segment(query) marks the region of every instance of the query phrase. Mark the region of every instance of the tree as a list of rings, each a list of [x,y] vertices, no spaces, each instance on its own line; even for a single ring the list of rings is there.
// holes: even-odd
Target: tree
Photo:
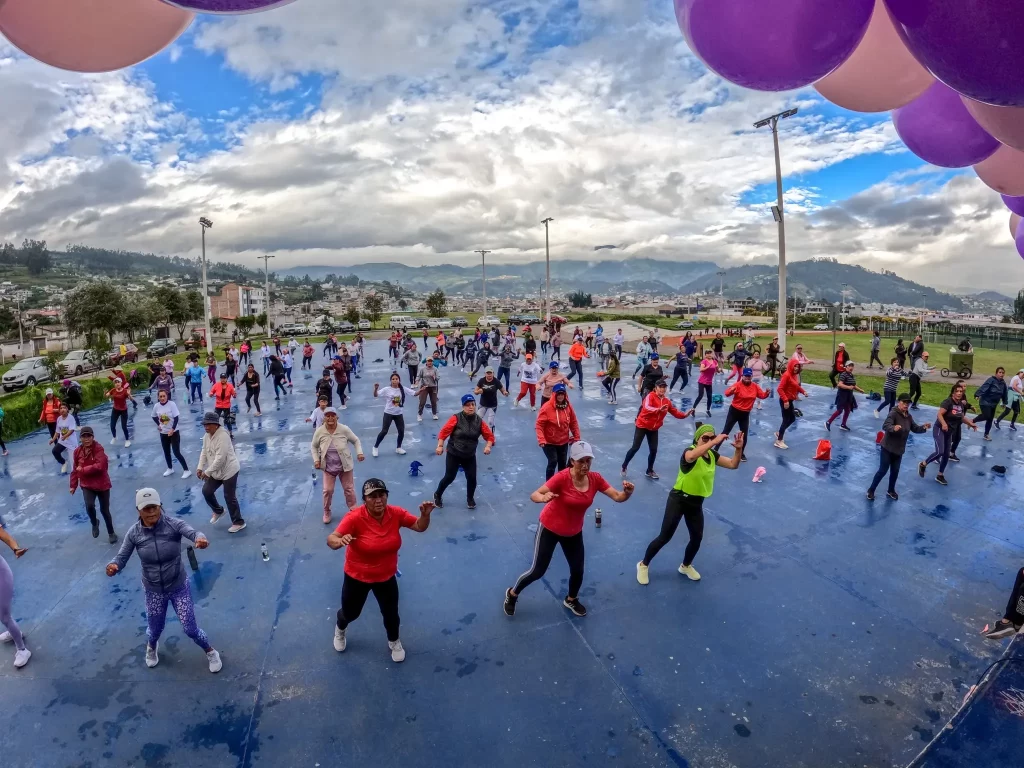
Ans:
[[[353,324],[359,323],[360,315],[358,308],[354,305],[349,305],[345,312],[344,316],[345,320]]]
[[[18,255],[16,250],[12,243],[5,241],[0,249],[0,264],[5,265],[15,265],[18,261]]]
[[[574,308],[589,307],[592,305],[592,295],[581,291],[575,291],[568,296],[570,302]]]
[[[12,329],[17,330],[17,319],[12,311],[6,307],[0,307],[0,334],[6,334],[12,330]]]
[[[253,316],[240,316],[235,319],[235,325],[242,337],[248,336],[256,323],[256,318]]]
[[[204,317],[205,309],[203,297],[199,290],[188,290],[184,295],[182,303],[176,308],[177,312],[172,316],[171,321],[177,328],[180,340],[184,339],[185,329],[189,323]]]
[[[259,326],[263,329],[265,335],[269,329],[268,324],[268,317],[266,312],[263,312],[255,316],[255,324]]]
[[[65,378],[63,364],[65,353],[61,352],[48,352],[45,356],[43,361],[46,368],[49,373],[51,382],[56,382]]]
[[[398,301],[398,305],[401,310],[406,310],[408,306],[408,301],[403,298]]]
[[[445,314],[446,297],[444,291],[439,288],[429,294],[425,302],[428,316],[433,317],[443,317]]]
[[[46,242],[34,240],[24,239],[22,246],[22,258],[27,268],[30,275],[37,276],[51,267],[51,263],[50,254],[46,246]]]
[[[1020,324],[1024,324],[1024,290],[1020,290],[1014,302],[1012,319],[1014,323]]]
[[[216,317],[210,319],[210,330],[211,334],[220,334],[226,332],[226,324],[223,319]]]
[[[136,295],[126,299],[123,313],[117,330],[127,335],[129,340],[134,342],[137,333],[146,334],[154,326],[161,322],[163,314],[163,305],[154,297]]]
[[[384,301],[381,295],[374,293],[369,293],[364,298],[363,304],[367,315],[374,325],[380,320],[384,307]]]
[[[103,331],[110,340],[117,330],[123,325],[126,305],[124,296],[117,288],[109,283],[101,282],[86,285],[70,294],[67,300],[65,318],[69,331],[73,334],[91,335],[96,331]]]

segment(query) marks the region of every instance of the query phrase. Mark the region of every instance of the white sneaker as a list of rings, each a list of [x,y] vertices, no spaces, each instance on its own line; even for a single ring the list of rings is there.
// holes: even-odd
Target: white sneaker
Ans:
[[[4,631],[6,632],[0,633],[0,643],[10,643],[14,641],[9,631]]]
[[[334,638],[333,643],[334,649],[338,652],[344,652],[347,646],[346,630],[341,629],[335,626]]]
[[[127,448],[131,446],[131,442],[130,440],[126,440],[123,446]]]
[[[879,418],[880,418],[880,414],[878,410],[874,410],[873,413],[873,414],[876,419]]]
[[[243,522],[239,524],[234,524],[228,528],[228,532],[233,534],[239,532],[245,528],[246,524]]]
[[[164,477],[168,477],[174,473],[174,471],[172,468],[168,468],[163,474]]]
[[[432,417],[434,421],[435,420],[438,420],[439,417],[438,416],[435,412]]]
[[[209,665],[209,671],[212,673],[216,673],[222,670],[223,664],[219,652],[212,648],[206,655]]]
[[[405,449],[400,447],[396,447],[395,453],[400,455],[404,455],[407,453]]]
[[[340,408],[342,410],[347,410],[348,408],[348,406],[346,405],[341,405]]]
[[[157,646],[151,646],[147,644],[145,656],[145,662],[147,667],[152,668],[156,667],[158,665],[159,661]]]
[[[388,645],[391,651],[392,658],[394,662],[400,662],[405,661],[406,653],[400,639],[393,642],[389,641]]]
[[[636,577],[639,584],[644,585],[649,585],[649,567],[645,565],[640,561],[637,565],[637,573]]]
[[[17,668],[22,668],[27,664],[31,657],[31,651],[26,648],[17,651],[15,656],[14,667]],[[404,650],[402,653],[402,658],[404,658]],[[401,647],[399,642],[399,648]]]
[[[531,406],[531,411],[534,411],[534,413],[537,409],[537,407],[535,406]]]
[[[788,445],[783,442],[785,441],[780,440],[776,440],[773,444],[776,448],[785,450],[788,449]]]
[[[67,474],[69,470],[68,464],[66,462],[62,464],[61,473],[62,474]]]
[[[113,445],[117,445],[117,439],[115,438],[113,438],[110,444]]]
[[[678,570],[680,574],[687,576],[691,581],[698,581],[701,579],[701,575],[692,566],[686,566],[681,564]]]
[[[186,470],[182,473],[181,478],[183,479],[187,479],[191,477],[191,472],[188,470]]]
[[[418,414],[417,419],[418,422],[422,422],[423,420],[422,414]]]
[[[372,456],[377,458],[378,454],[378,449],[375,445],[372,449]]]
[[[210,520],[210,524],[215,524],[223,517],[224,513],[223,511],[221,512],[212,512]]]

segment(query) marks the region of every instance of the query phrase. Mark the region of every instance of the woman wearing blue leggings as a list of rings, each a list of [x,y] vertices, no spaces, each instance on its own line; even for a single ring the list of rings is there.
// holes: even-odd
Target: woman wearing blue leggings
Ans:
[[[0,634],[0,642],[13,642],[16,649],[14,667],[19,668],[24,667],[31,657],[31,653],[26,647],[22,633],[13,618],[11,611],[13,600],[13,575],[5,559],[0,555],[0,622],[6,627],[7,631]],[[14,553],[17,559],[25,553],[26,549],[20,548],[14,538],[10,535],[0,526],[0,538]]]

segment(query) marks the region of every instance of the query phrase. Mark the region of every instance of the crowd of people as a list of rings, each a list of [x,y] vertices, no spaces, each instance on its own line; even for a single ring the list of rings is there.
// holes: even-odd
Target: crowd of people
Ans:
[[[464,475],[467,508],[476,508],[477,450],[486,455],[497,445],[499,398],[509,398],[513,365],[520,383],[513,409],[529,396],[545,479],[529,497],[541,506],[531,566],[504,592],[504,612],[513,617],[521,591],[545,574],[557,545],[561,547],[571,573],[563,606],[575,616],[587,615],[580,598],[585,562],[582,523],[598,492],[625,504],[636,488],[628,479],[629,465],[646,440],[648,449],[646,477],[657,481],[658,436],[668,415],[678,420],[692,419],[703,401],[706,421],[694,423],[693,437],[680,457],[659,530],[635,567],[638,584],[649,584],[651,562],[685,521],[689,538],[678,571],[692,581],[702,578],[693,564],[704,537],[704,501],[713,494],[716,468],[735,469],[745,461],[751,411],[777,394],[781,419],[773,446],[785,451],[785,435],[800,416],[798,401],[809,396],[800,379],[802,367],[810,362],[798,343],[791,358],[780,362],[777,338],[768,347],[765,361],[742,340],[727,351],[721,333],[710,339],[704,352],[692,334],[686,334],[663,368],[659,333],[646,334],[637,345],[633,381],[638,400],[632,443],[620,464],[621,490],[594,470],[595,451],[584,438],[569,390],[584,390],[585,362],[594,358],[609,404],[616,405],[624,342],[621,329],[611,335],[554,326],[477,330],[471,334],[437,332],[432,351],[425,331],[422,354],[411,334],[394,332],[388,340],[388,361],[394,368],[385,387],[375,381],[371,398],[384,401],[382,426],[370,451],[374,458],[394,426],[397,454],[404,454],[406,400],[416,398],[419,422],[429,401],[433,420],[439,419],[439,384],[449,366],[468,374],[471,386],[439,431],[434,453],[445,456],[445,473],[416,515],[389,502],[388,484],[376,476],[365,480],[356,496],[355,464],[366,460],[361,440],[339,417],[352,398],[352,380],[362,377],[364,341],[361,334],[347,344],[331,336],[322,348],[321,377],[313,380],[310,450],[314,472],[321,472],[323,524],[332,524],[334,492],[340,480],[347,510],[326,540],[330,549],[347,551],[333,643],[339,653],[347,648],[347,633],[372,592],[380,608],[393,661],[406,659],[400,636],[397,566],[402,527],[424,533],[449,487]],[[276,399],[292,397],[294,357],[302,356],[302,370],[314,370],[314,345],[274,340],[261,346],[262,376],[252,361],[257,352],[247,340],[226,349],[223,360],[191,354],[182,373],[184,402],[205,407],[204,392],[214,407],[202,416],[203,440],[195,471],[214,526],[227,511],[232,535],[246,528],[236,490],[241,466],[233,445],[239,385],[246,388],[246,411],[259,417],[262,380],[272,379]],[[869,501],[887,476],[889,499],[898,500],[896,485],[909,434],[932,432],[936,450],[917,467],[922,478],[932,463],[938,464],[937,482],[944,484],[964,427],[977,430],[984,423],[984,439],[1009,415],[1014,430],[1024,389],[1024,368],[1007,384],[1001,367],[976,391],[977,408],[968,401],[964,382],[956,382],[931,423],[917,424],[912,414],[920,395],[920,380],[929,374],[927,349],[918,337],[908,349],[910,392],[897,393],[906,362],[897,351],[886,372],[884,402],[873,414],[884,419],[879,440],[879,467],[866,493]],[[158,491],[145,487],[136,492],[137,515],[105,572],[111,577],[121,572],[134,552],[141,561],[147,620],[145,664],[155,668],[168,605],[173,605],[186,635],[204,650],[211,673],[222,669],[222,658],[199,627],[180,548],[182,538],[201,550],[211,542],[184,521],[164,512]],[[110,544],[119,542],[110,506],[111,476],[109,460],[92,427],[80,425],[80,387],[66,379],[60,396],[47,389],[39,421],[48,428],[53,457],[70,476],[70,494],[81,488],[94,539],[102,516]],[[170,477],[177,459],[184,479],[192,476],[182,450],[173,359],[152,363],[148,387],[115,368],[111,375],[111,439],[116,444],[119,424],[126,447],[130,446],[129,408],[138,409],[137,395],[149,406]],[[827,430],[841,416],[840,429],[849,430],[848,419],[857,407],[855,365],[841,344],[833,364],[836,409],[825,424]],[[32,656],[11,614],[13,575],[0,556],[0,620],[8,629],[0,638],[15,643],[17,668]],[[1024,568],[1004,617],[988,635],[999,638],[1020,627],[1024,613]],[[687,410],[671,400],[677,382],[686,391],[697,360],[697,396]],[[0,527],[0,538],[19,558],[27,551]],[[726,409],[721,430],[710,423],[713,404]],[[719,449],[731,439],[732,456],[723,456]],[[561,361],[562,342],[568,342],[567,361]]]

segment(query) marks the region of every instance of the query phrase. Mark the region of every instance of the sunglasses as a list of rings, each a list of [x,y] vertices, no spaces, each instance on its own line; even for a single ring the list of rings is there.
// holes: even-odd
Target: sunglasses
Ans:
[[[712,441],[715,437],[715,435],[705,435],[700,438],[700,442],[708,442]]]

